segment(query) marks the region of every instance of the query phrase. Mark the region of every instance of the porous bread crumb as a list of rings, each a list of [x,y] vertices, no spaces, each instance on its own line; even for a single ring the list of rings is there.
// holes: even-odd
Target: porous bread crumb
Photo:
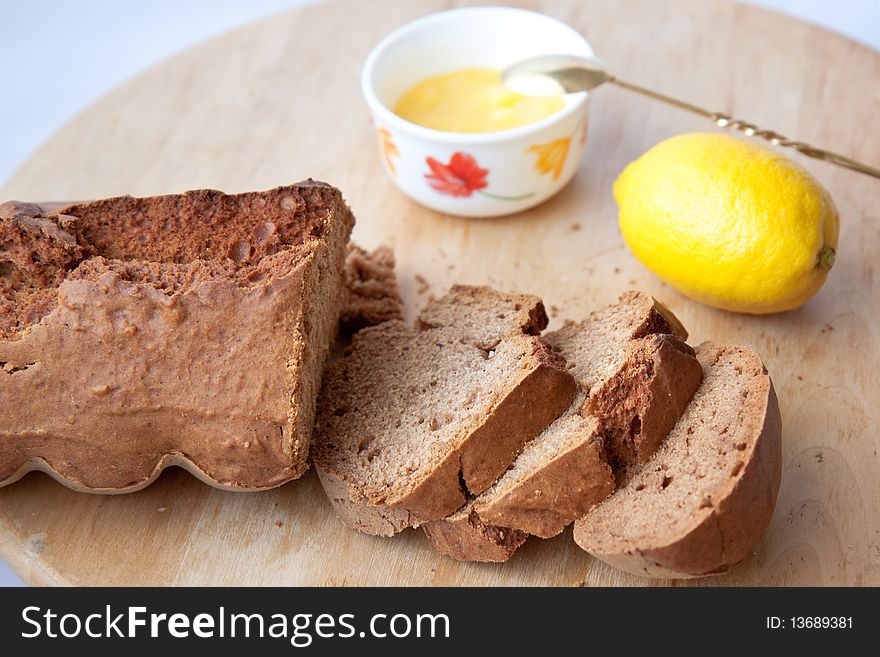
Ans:
[[[395,260],[393,251],[388,246],[380,246],[370,253],[355,244],[349,244],[345,264],[345,287],[340,318],[340,329],[352,333],[365,327],[379,324],[386,321],[403,320],[403,307],[395,271]]]
[[[542,301],[535,295],[498,292],[488,287],[455,285],[439,300],[431,299],[417,318],[417,326],[423,329],[452,327],[463,334],[461,340],[475,344],[485,350],[490,350],[507,334],[513,332],[536,336],[548,325],[548,318]]]
[[[511,340],[499,342],[491,356],[475,345],[462,342],[458,330],[446,328],[419,332],[396,321],[365,329],[354,336],[350,355],[330,365],[323,395],[337,402],[324,409],[319,432],[356,439],[353,443],[343,440],[320,443],[315,459],[327,459],[340,465],[338,473],[358,481],[363,497],[375,503],[384,503],[390,492],[400,487],[401,479],[431,467],[440,453],[460,439],[461,430],[469,425],[473,415],[483,413],[494,403],[498,390],[503,390],[511,376],[517,376],[530,356],[527,345]],[[381,415],[366,410],[381,407]]]

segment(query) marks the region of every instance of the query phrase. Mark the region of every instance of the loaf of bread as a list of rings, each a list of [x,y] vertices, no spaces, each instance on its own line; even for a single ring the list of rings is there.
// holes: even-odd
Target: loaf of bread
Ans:
[[[704,371],[704,379],[689,406],[655,455],[625,485],[575,523],[574,540],[586,551],[617,568],[643,576],[679,578],[723,573],[749,555],[767,528],[776,502],[781,477],[781,422],[776,395],[767,371],[757,354],[746,348],[704,343],[695,350]]]
[[[13,202],[0,207],[0,485],[12,482],[29,470],[42,469],[76,490],[111,494],[145,487],[168,465],[180,465],[211,485],[238,490],[267,489],[299,476],[305,469],[322,369],[336,331],[344,278],[343,264],[354,219],[339,191],[328,185],[309,181],[264,192],[228,195],[210,189],[150,198],[121,197],[53,209]]]
[[[348,353],[328,368],[321,393],[312,458],[328,497],[347,524],[366,533],[390,535],[426,520],[443,518],[464,505],[468,496],[477,495],[490,486],[508,467],[524,445],[562,413],[572,401],[577,387],[561,360],[536,334],[546,326],[547,318],[540,300],[533,296],[502,294],[488,288],[458,286],[425,308],[415,329],[395,320],[357,332]]]
[[[570,409],[527,445],[508,471],[491,487],[449,518],[424,524],[424,530],[439,551],[457,559],[484,561],[506,560],[529,534],[544,537],[554,536],[615,490],[616,480],[625,478],[629,468],[648,459],[678,419],[702,379],[702,370],[690,347],[681,341],[688,336],[676,317],[648,295],[632,292],[624,294],[618,302],[595,312],[582,322],[570,322],[544,338],[564,357],[579,386],[579,394]]]

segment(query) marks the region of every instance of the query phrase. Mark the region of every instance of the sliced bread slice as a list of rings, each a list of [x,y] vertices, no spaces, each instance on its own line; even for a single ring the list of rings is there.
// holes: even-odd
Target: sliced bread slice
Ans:
[[[455,287],[447,296],[432,303],[421,316],[419,329],[395,320],[357,332],[347,353],[327,369],[319,405],[313,461],[330,499],[348,524],[364,532],[391,534],[422,519],[442,518],[465,504],[468,495],[480,494],[503,473],[528,441],[545,428],[569,406],[577,390],[573,378],[565,370],[564,361],[539,338],[527,332],[540,330],[547,318],[539,298],[526,295],[505,295],[486,288]],[[474,313],[457,314],[454,307],[465,299],[481,309],[481,325],[473,322]],[[521,321],[524,315],[540,318],[527,326]]]
[[[591,554],[617,568],[645,577],[688,577],[722,573],[746,557],[764,533],[770,521],[779,488],[781,469],[781,422],[776,395],[767,372],[759,356],[748,348],[704,343],[695,350],[704,371],[704,380],[688,407],[653,458],[618,491],[575,523],[574,537],[578,545]]]
[[[615,490],[615,473],[624,478],[628,465],[648,458],[677,420],[699,384],[703,373],[691,349],[671,332],[685,339],[686,331],[672,314],[648,295],[627,292],[618,303],[599,310],[582,322],[570,323],[545,338],[565,357],[582,391],[570,408],[525,448],[512,466],[493,486],[473,501],[466,513],[459,512],[446,519],[425,524],[425,532],[440,551],[458,559],[481,560],[498,557],[486,527],[493,525],[515,529],[542,537],[554,536]],[[475,517],[479,519],[481,530],[474,535]],[[480,543],[479,536],[488,537],[489,543]]]

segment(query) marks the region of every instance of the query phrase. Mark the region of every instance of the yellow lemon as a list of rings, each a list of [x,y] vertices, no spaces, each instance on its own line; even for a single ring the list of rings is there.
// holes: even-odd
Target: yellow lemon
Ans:
[[[662,141],[626,167],[614,184],[614,194],[620,209],[619,220],[624,240],[638,259],[651,271],[684,294],[709,305],[732,311],[757,314],[785,311],[801,305],[820,289],[834,261],[839,235],[839,213],[829,193],[808,172],[777,151],[754,142],[717,133],[689,133]]]

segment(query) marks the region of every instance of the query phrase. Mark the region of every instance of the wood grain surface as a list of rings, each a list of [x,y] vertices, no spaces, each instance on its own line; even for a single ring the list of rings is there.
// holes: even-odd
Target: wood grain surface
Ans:
[[[298,9],[227,34],[156,66],[95,103],[41,147],[0,192],[0,199],[86,199],[128,193],[141,196],[209,186],[233,192],[271,187],[311,176],[340,186],[358,217],[355,239],[370,247],[386,241],[395,247],[408,314],[455,281],[539,293],[552,311],[554,328],[566,317],[577,318],[629,288],[641,288],[669,304],[691,331],[694,345],[706,338],[749,345],[763,355],[779,392],[784,426],[783,482],[775,515],[767,535],[751,558],[727,575],[693,583],[735,585],[880,585],[880,323],[878,181],[810,160],[800,160],[831,190],[843,217],[838,261],[823,291],[800,310],[772,317],[749,317],[713,310],[684,298],[649,274],[623,247],[610,185],[623,166],[665,136],[708,127],[700,119],[611,87],[595,92],[586,159],[575,179],[561,194],[533,211],[503,219],[467,220],[434,214],[404,199],[382,172],[368,112],[359,95],[359,68],[370,48],[391,29],[421,15],[463,4],[436,0],[337,1]],[[34,584],[170,585],[181,584],[631,585],[649,582],[610,569],[575,547],[569,532],[549,541],[533,539],[506,565],[461,564],[437,555],[416,530],[389,540],[349,532],[333,514],[313,474],[271,492],[246,494],[215,491],[180,470],[170,470],[143,492],[113,497],[76,494],[37,472],[0,491],[0,551],[25,580]],[[693,0],[507,0],[557,17],[579,28],[621,77],[876,164],[880,163],[880,53],[799,21],[736,3]],[[25,96],[29,102],[64,102],[63,98]]]

